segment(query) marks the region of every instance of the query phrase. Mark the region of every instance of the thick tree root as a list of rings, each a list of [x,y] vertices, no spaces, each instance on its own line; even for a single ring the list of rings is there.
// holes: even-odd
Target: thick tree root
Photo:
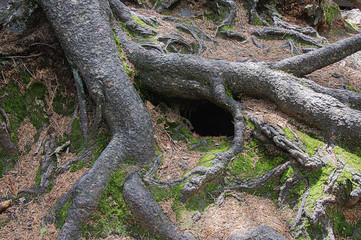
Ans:
[[[303,43],[316,46],[322,48],[323,46],[320,41],[317,41],[317,40],[313,38],[298,32],[297,31],[284,29],[271,27],[266,27],[261,30],[255,30],[251,32],[251,34],[263,39],[269,39],[282,40],[287,38],[291,38],[300,42]]]
[[[143,184],[139,173],[134,173],[130,175],[124,184],[123,189],[123,197],[126,203],[128,208],[136,219],[139,224],[144,227],[147,231],[160,237],[166,239],[171,239],[180,240],[193,239],[192,234],[187,234],[181,233],[165,215],[159,205]]]
[[[279,69],[295,75],[296,76],[303,76],[312,73],[312,72],[339,61],[348,56],[356,52],[361,50],[361,34],[359,34],[354,36],[326,46],[314,51],[312,51],[306,54],[296,56],[282,60],[270,66],[275,69]],[[259,33],[263,36],[263,33]]]
[[[137,160],[142,163],[147,162],[153,157],[154,147],[152,125],[149,115],[136,91],[130,82],[123,67],[109,22],[111,15],[110,9],[106,2],[88,1],[75,2],[70,0],[61,2],[55,1],[41,1],[41,5],[54,27],[56,34],[63,46],[66,56],[73,68],[78,70],[81,77],[84,81],[91,96],[97,104],[102,106],[101,110],[113,134],[111,141],[93,165],[73,186],[67,195],[71,204],[65,222],[58,235],[58,239],[80,239],[81,227],[89,218],[96,207],[104,191],[111,176],[117,169],[123,160],[130,159]],[[85,40],[87,44],[83,44]]]
[[[219,75],[226,88],[230,89],[234,96],[245,95],[270,100],[275,103],[283,110],[315,127],[323,130],[327,133],[333,134],[340,139],[349,139],[351,145],[361,141],[361,137],[358,133],[361,129],[361,112],[351,109],[334,98],[323,94],[317,93],[299,83],[299,79],[295,77],[267,68],[267,64],[257,63],[237,63],[220,60],[207,59],[195,56],[187,56],[179,54],[173,54],[163,55],[152,53],[141,48],[127,37],[122,31],[118,31],[117,34],[130,60],[140,72],[141,80],[145,87],[162,95],[170,96],[189,99],[213,99],[208,95],[212,94],[212,90],[206,85],[212,86],[214,79],[214,75]],[[158,69],[157,73],[149,69]]]

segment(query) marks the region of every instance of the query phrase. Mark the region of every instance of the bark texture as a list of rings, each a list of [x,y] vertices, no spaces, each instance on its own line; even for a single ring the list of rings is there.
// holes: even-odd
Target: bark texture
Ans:
[[[55,31],[58,38],[62,45],[69,62],[73,68],[77,70],[84,81],[91,96],[101,108],[103,114],[113,134],[111,141],[89,171],[78,180],[68,195],[72,205],[67,215],[66,221],[59,234],[57,239],[80,239],[81,227],[91,215],[107,185],[110,177],[124,160],[130,159],[142,163],[146,163],[153,157],[154,149],[152,126],[149,115],[144,106],[138,94],[130,82],[123,68],[109,22],[111,15],[110,9],[106,2],[90,1],[72,1],[41,1],[42,6]]]

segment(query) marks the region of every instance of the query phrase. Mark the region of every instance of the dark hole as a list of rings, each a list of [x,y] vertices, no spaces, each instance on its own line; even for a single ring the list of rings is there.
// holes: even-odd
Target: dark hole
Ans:
[[[233,136],[234,133],[233,118],[231,114],[223,109],[209,102],[203,103],[189,104],[186,109],[181,109],[181,115],[186,118],[190,121],[194,129],[192,130],[201,136],[226,136],[228,137]]]

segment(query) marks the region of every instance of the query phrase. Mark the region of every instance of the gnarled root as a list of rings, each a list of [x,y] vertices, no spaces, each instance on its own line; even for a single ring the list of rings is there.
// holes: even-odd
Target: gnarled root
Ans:
[[[123,197],[126,203],[128,208],[136,219],[138,223],[142,226],[149,232],[157,235],[162,238],[167,239],[176,239],[180,240],[193,239],[192,235],[183,233],[178,230],[173,224],[165,215],[159,205],[143,184],[141,177],[139,173],[134,173],[130,175],[124,184],[123,189]]]

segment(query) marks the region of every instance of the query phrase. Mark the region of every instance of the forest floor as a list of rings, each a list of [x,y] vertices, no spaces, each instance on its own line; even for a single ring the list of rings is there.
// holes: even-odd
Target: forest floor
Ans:
[[[16,119],[16,129],[13,134],[20,152],[14,167],[6,170],[0,181],[0,200],[12,196],[16,197],[21,190],[32,188],[36,184],[45,141],[49,138],[50,132],[56,135],[58,144],[64,143],[69,138],[68,131],[74,125],[73,116],[75,99],[72,104],[63,103],[61,99],[74,99],[76,92],[71,75],[62,54],[55,53],[49,58],[43,55],[26,58],[13,57],[2,61],[3,70],[1,70],[0,83],[1,94],[9,92],[7,87],[16,87],[20,95],[30,98],[29,104],[37,108],[38,114],[45,116],[47,124],[35,124],[28,116],[18,117],[15,112],[9,113],[9,119]],[[182,229],[194,232],[199,239],[224,239],[233,232],[265,224],[277,230],[283,235],[290,239],[290,220],[294,219],[297,213],[297,208],[278,208],[275,200],[265,194],[251,193],[235,193],[240,195],[241,201],[232,196],[227,197],[221,207],[216,204],[217,197],[210,192],[205,198],[214,200],[202,206],[199,220],[195,221],[192,218],[197,211],[189,211],[179,215],[175,209],[172,197],[159,203],[168,217]],[[170,180],[182,176],[185,171],[194,168],[208,154],[216,149],[228,148],[230,137],[202,137],[186,128],[186,134],[192,135],[184,139],[177,139],[172,123],[182,122],[180,116],[170,110],[165,110],[146,100],[145,104],[151,115],[153,122],[156,142],[163,155],[163,160],[157,176],[162,180]],[[6,211],[0,214],[0,239],[55,239],[59,230],[53,225],[45,225],[42,220],[49,212],[60,196],[67,192],[79,177],[88,169],[86,165],[79,170],[68,171],[58,176],[47,193],[36,197],[18,197]],[[252,44],[250,32],[261,27],[248,24],[248,12],[237,0],[238,4],[237,18],[232,30],[243,33],[247,38],[246,43],[217,38],[218,44],[215,50],[210,42],[206,42],[207,50],[200,55],[204,57],[236,61],[246,57],[254,61],[274,62],[292,56],[292,52],[287,48],[281,48],[285,40],[258,40],[271,48],[261,49]],[[335,88],[348,88],[361,92],[361,55],[354,54],[348,58],[312,73],[306,77],[322,85]],[[262,100],[243,98],[241,102],[248,110],[260,118],[283,128],[288,128],[294,133],[301,131],[318,133],[316,129],[311,129],[287,115],[278,111],[276,105]],[[215,24],[201,17],[203,12],[202,1],[198,1],[192,6],[179,5],[170,12],[175,15],[186,7],[196,16],[184,20],[192,21],[207,35],[214,37]],[[162,15],[151,10],[135,9],[137,14],[154,15],[162,25],[156,30],[160,33],[167,33],[174,30],[174,24],[161,20]],[[361,203],[350,209],[341,209],[346,221],[355,223],[361,220]],[[62,164],[79,155],[79,148],[73,147],[60,155]],[[29,94],[34,83],[45,85],[46,93],[45,97]],[[327,38],[330,43],[344,38],[349,35],[342,31],[333,30]],[[205,141],[214,148],[200,151],[192,149],[193,144]],[[286,15],[284,21],[306,27],[306,22]],[[119,237],[113,231],[105,239],[133,239],[133,237]],[[251,159],[253,167],[265,157],[256,154]],[[54,106],[60,102],[64,111],[60,111]],[[253,150],[251,146],[245,150],[244,156]],[[0,42],[5,42],[6,34],[0,36]],[[297,47],[301,53],[301,44],[296,43]],[[184,33],[183,37],[191,39],[189,35]],[[90,238],[98,238],[84,234]],[[339,73],[345,78],[339,78]],[[22,106],[18,102],[16,106]],[[250,144],[249,139],[245,143]]]

